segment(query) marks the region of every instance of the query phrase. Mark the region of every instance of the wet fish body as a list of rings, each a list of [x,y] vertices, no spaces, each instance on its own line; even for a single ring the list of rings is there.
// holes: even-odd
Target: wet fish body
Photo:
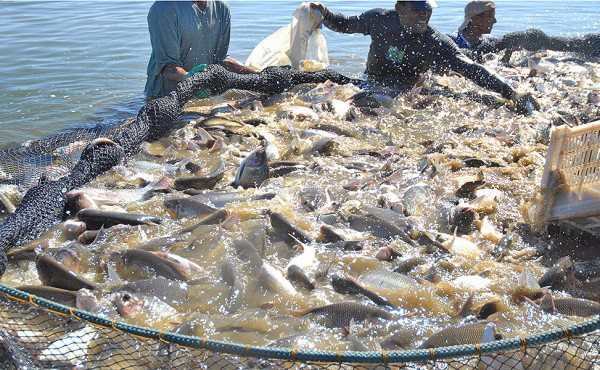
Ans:
[[[172,217],[177,218],[194,217],[200,215],[206,215],[213,214],[219,210],[206,203],[205,197],[199,196],[189,197],[168,199],[164,201],[164,206]]]
[[[258,200],[268,200],[273,198],[276,194],[272,192],[260,193],[261,194],[246,195],[241,192],[235,192],[216,190],[212,191],[199,192],[195,191],[186,193],[194,196],[198,199],[204,199],[208,205],[209,204],[217,208],[221,208],[230,203],[251,201]]]
[[[269,179],[269,167],[265,149],[261,146],[252,151],[242,162],[238,168],[235,179],[232,185],[236,187],[240,186],[244,188],[257,187],[265,181]]]
[[[77,213],[77,218],[86,223],[88,229],[99,229],[103,227],[107,228],[113,226],[121,224],[128,225],[154,225],[162,223],[163,219],[160,217],[148,215],[142,215],[126,213],[88,209],[83,209]]]
[[[392,304],[385,298],[374,292],[361,286],[357,282],[350,278],[344,278],[336,276],[332,276],[332,285],[335,291],[342,294],[359,294],[363,295],[371,300],[376,304],[382,306],[386,306],[394,308]]]
[[[76,291],[57,288],[49,286],[20,286],[15,289],[21,290],[30,294],[72,307],[76,306],[77,293]]]
[[[135,248],[125,250],[111,253],[108,259],[111,262],[116,264],[118,273],[134,270],[152,275],[158,275],[173,280],[186,281],[187,279],[177,268],[174,264],[165,259],[158,256],[152,252]]]
[[[387,289],[396,290],[405,289],[418,286],[418,282],[410,276],[386,270],[374,270],[360,275],[357,280],[361,283],[376,290]]]
[[[349,302],[341,302],[319,307],[295,311],[295,313],[300,315],[313,314],[323,316],[334,326],[338,327],[350,325],[350,321],[353,319],[357,322],[362,322],[368,319],[380,319],[389,320],[394,317],[392,313],[374,306],[363,305],[359,303]]]
[[[150,296],[155,296],[168,303],[178,304],[188,300],[188,284],[179,280],[174,280],[168,279],[162,276],[156,276],[150,278],[133,281],[122,285],[116,291],[127,291],[133,293],[137,293]]]
[[[82,288],[85,288],[93,290],[97,289],[97,285],[91,281],[67,268],[65,265],[58,262],[49,255],[45,253],[40,253],[36,259],[36,266],[41,282],[45,285],[68,290],[76,291]]]
[[[290,222],[288,218],[284,215],[280,213],[276,212],[271,212],[269,213],[271,225],[276,231],[285,236],[289,236],[293,237],[293,240],[287,240],[293,245],[296,241],[296,240],[302,243],[309,243],[314,241],[314,238],[307,233]]]
[[[181,177],[175,180],[174,185],[175,190],[195,189],[200,190],[207,189],[211,189],[215,187],[219,181],[223,178],[225,170],[224,164],[221,158],[219,158],[217,163],[210,171],[210,172],[204,175],[191,177]]]
[[[434,348],[464,344],[477,344],[482,343],[483,335],[486,328],[486,323],[470,323],[458,326],[451,326],[441,330],[433,334],[418,347],[420,349]]]
[[[290,296],[294,296],[299,294],[297,290],[293,286],[284,276],[279,270],[272,266],[266,263],[263,263],[259,270],[259,280],[272,291],[277,293],[286,295]]]

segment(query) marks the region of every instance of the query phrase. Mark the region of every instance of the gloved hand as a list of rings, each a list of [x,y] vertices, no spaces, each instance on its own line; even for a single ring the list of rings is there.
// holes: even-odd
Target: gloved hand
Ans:
[[[327,14],[328,12],[328,9],[320,2],[311,2],[310,5],[311,8],[314,9],[318,10],[324,18]]]
[[[201,72],[206,71],[207,64],[200,64],[188,72],[188,78],[194,74],[198,72]],[[204,89],[199,91],[195,94],[196,98],[201,99],[208,98],[210,95],[207,89]]]
[[[517,93],[513,99],[517,113],[522,114],[530,114],[532,110],[540,110],[540,106],[531,93]]]

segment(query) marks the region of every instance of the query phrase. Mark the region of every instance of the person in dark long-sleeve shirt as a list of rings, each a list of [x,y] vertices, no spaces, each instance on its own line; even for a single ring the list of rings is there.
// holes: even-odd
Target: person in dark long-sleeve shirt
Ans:
[[[311,7],[319,10],[324,17],[324,25],[333,31],[345,33],[361,33],[372,37],[366,67],[366,72],[369,78],[388,86],[412,86],[417,82],[420,76],[431,68],[440,69],[448,68],[459,73],[485,88],[498,93],[505,98],[516,102],[518,110],[523,111],[528,101],[538,108],[537,101],[529,94],[521,95],[499,77],[485,67],[466,57],[449,37],[440,33],[428,24],[433,7],[437,7],[435,0],[424,0],[420,1],[397,1],[394,9],[373,9],[359,15],[349,16],[328,10],[322,3],[311,3]]]

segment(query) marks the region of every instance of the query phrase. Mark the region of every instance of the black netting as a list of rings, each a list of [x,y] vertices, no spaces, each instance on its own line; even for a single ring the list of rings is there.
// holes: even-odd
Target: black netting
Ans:
[[[307,82],[324,82],[328,79],[337,83],[349,83],[350,79],[331,70],[326,70],[319,72],[303,72],[280,67],[269,67],[257,74],[241,75],[228,71],[219,65],[209,65],[206,71],[197,73],[178,85],[178,89],[165,97],[153,100],[143,106],[136,117],[126,121],[121,128],[115,130],[112,140],[95,140],[83,149],[79,161],[68,174],[56,180],[49,180],[33,187],[26,193],[21,204],[16,210],[0,227],[0,277],[6,269],[6,252],[14,246],[31,240],[49,227],[61,219],[66,202],[66,193],[71,190],[86,183],[120,162],[124,155],[129,156],[137,152],[142,142],[156,140],[170,132],[177,124],[182,114],[184,105],[200,90],[209,89],[212,95],[217,95],[234,88],[266,93],[281,92],[296,84]]]

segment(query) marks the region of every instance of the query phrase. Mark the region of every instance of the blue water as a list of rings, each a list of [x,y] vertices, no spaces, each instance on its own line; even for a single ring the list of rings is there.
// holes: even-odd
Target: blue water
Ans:
[[[146,15],[152,1],[107,1],[11,2],[1,1],[0,7],[0,147],[12,143],[49,136],[72,128],[114,123],[136,114],[144,99],[142,93],[145,81],[145,73],[150,47],[147,31]],[[535,27],[553,35],[572,36],[592,32],[599,32],[600,1],[501,1],[497,2],[497,23],[492,34],[499,36],[507,32]],[[229,55],[243,62],[259,42],[279,28],[290,22],[292,13],[301,1],[250,1],[234,0],[230,2],[232,12],[232,38]],[[370,39],[361,35],[346,35],[324,30],[332,68],[349,75],[359,75],[363,70]],[[465,1],[439,1],[441,7],[434,10],[431,24],[443,33],[451,32],[461,23]],[[393,7],[394,1],[336,1],[324,1],[330,9],[347,14],[356,14],[375,7]]]

